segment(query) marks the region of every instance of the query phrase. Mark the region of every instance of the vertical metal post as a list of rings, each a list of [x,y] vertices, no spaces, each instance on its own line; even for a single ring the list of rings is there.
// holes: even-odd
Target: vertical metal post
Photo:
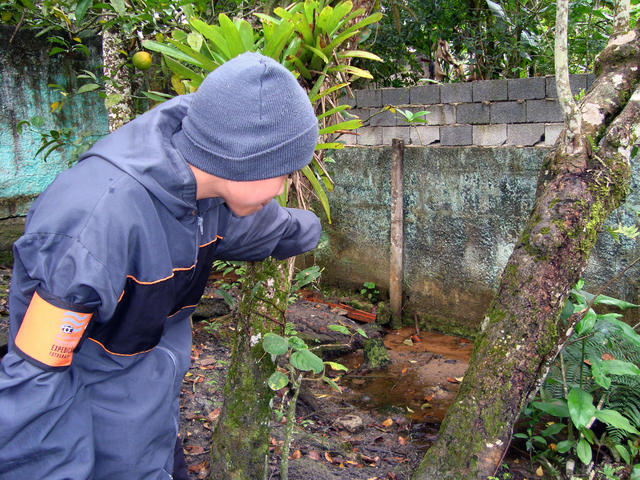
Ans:
[[[402,288],[403,278],[403,171],[404,141],[395,137],[392,141],[391,197],[391,208],[390,277],[389,288],[391,314],[395,324],[401,322],[403,290]]]

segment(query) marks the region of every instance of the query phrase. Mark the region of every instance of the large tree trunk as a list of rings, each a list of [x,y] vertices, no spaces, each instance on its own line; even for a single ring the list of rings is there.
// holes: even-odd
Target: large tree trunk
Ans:
[[[287,261],[280,262],[270,258],[262,262],[250,265],[243,289],[243,294],[236,312],[236,327],[232,357],[224,389],[224,404],[212,437],[211,466],[211,480],[227,480],[262,479],[268,454],[271,413],[270,407],[273,391],[268,387],[267,380],[275,369],[275,365],[262,348],[262,338],[265,333],[275,331],[283,333],[289,288]]]
[[[559,316],[571,288],[581,276],[600,230],[609,213],[624,201],[629,187],[631,150],[640,130],[640,91],[636,89],[640,75],[640,30],[613,37],[596,62],[596,81],[578,106],[582,119],[581,134],[569,139],[566,130],[546,159],[540,175],[535,205],[528,222],[506,266],[496,295],[486,314],[468,369],[458,394],[442,425],[437,439],[414,474],[414,480],[479,479],[494,474],[508,448],[514,424],[522,408],[536,392],[550,364],[572,331],[559,323]]]
[[[109,78],[105,83],[105,92],[107,96],[117,95],[119,101],[115,103],[108,108],[108,118],[109,130],[113,131],[133,119],[134,115],[132,90],[133,90],[132,84],[133,80],[131,71],[125,67],[126,57],[122,52],[127,51],[126,40],[122,33],[116,30],[106,30],[102,32],[102,44],[104,67],[104,75]]]

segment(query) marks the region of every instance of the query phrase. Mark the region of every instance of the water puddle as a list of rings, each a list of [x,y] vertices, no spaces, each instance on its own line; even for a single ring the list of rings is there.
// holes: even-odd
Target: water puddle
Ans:
[[[416,331],[412,328],[408,327],[390,332],[383,340],[389,352],[392,362],[386,369],[374,371],[357,370],[363,364],[363,355],[361,351],[343,357],[337,360],[349,368],[349,373],[342,377],[341,384],[347,387],[343,395],[345,400],[361,409],[383,413],[402,413],[415,422],[440,423],[459,388],[459,383],[466,371],[473,346],[470,341],[433,332],[421,332],[420,341],[407,341]]]

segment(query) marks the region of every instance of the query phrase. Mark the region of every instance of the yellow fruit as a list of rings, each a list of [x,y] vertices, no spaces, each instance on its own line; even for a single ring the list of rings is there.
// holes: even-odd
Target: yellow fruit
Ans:
[[[152,62],[152,58],[150,54],[145,51],[138,51],[133,55],[132,60],[133,65],[137,68],[141,70],[147,70],[151,66]]]

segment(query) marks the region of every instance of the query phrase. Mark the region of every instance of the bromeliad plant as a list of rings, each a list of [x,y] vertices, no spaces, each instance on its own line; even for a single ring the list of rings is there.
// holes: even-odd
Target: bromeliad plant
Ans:
[[[326,150],[343,148],[343,144],[336,141],[333,137],[361,127],[360,119],[344,119],[342,113],[350,107],[338,104],[337,96],[347,89],[354,78],[372,78],[368,71],[352,66],[350,61],[355,58],[380,59],[371,53],[353,48],[368,27],[382,18],[380,12],[365,17],[363,9],[354,9],[351,1],[342,1],[333,6],[326,0],[309,0],[295,3],[286,8],[276,8],[272,15],[256,14],[262,25],[256,29],[245,19],[231,20],[226,14],[219,14],[217,25],[208,24],[193,16],[188,19],[188,31],[175,29],[170,37],[158,36],[156,41],[148,40],[142,43],[145,48],[162,54],[163,61],[172,73],[171,83],[177,94],[194,92],[208,73],[223,63],[246,51],[259,52],[276,60],[292,71],[307,90],[321,126],[320,133],[325,141],[318,143],[312,164],[302,169],[330,222],[330,214],[327,193],[333,190],[332,180],[322,160]],[[303,208],[307,208],[306,188],[294,174],[294,181],[297,204]],[[166,100],[166,95],[148,91],[147,96],[157,101]],[[287,191],[280,202],[285,204]]]

